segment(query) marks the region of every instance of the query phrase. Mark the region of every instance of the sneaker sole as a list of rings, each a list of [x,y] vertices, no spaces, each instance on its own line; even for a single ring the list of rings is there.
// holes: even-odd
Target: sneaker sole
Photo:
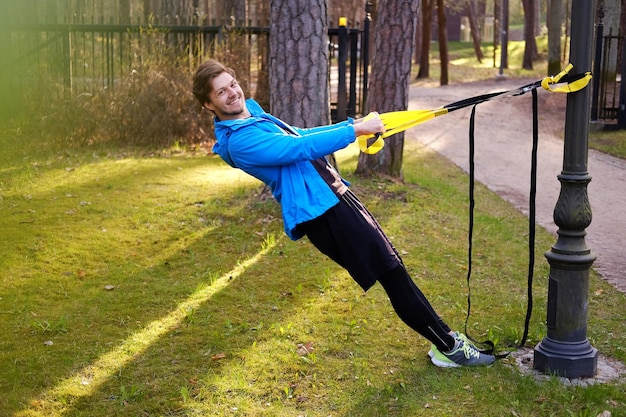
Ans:
[[[431,355],[431,361],[435,366],[443,368],[457,368],[462,366],[452,361],[442,361],[433,355],[432,357]]]

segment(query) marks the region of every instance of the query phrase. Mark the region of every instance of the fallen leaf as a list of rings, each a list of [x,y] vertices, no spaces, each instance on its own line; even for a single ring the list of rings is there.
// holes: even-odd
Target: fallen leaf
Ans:
[[[224,359],[226,356],[227,355],[223,353],[219,353],[217,354],[212,356],[211,359],[211,360],[215,361],[217,360]]]
[[[301,343],[297,344],[297,353],[301,356],[305,356],[313,352],[314,348],[312,342],[307,342],[303,344]]]

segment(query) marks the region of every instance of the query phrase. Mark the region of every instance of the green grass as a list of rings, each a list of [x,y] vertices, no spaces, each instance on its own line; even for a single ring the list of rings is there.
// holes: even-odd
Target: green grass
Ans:
[[[605,130],[603,131],[591,131],[589,135],[589,147],[609,154],[619,158],[626,159],[626,130]]]
[[[33,135],[5,129],[0,139],[0,249],[0,415],[7,416],[449,416],[461,414],[479,416],[595,416],[606,409],[618,417],[626,405],[623,381],[583,388],[564,386],[554,378],[541,383],[521,374],[508,358],[487,369],[444,370],[431,365],[426,355],[429,345],[397,319],[379,285],[364,294],[345,272],[316,252],[307,241],[291,242],[284,236],[278,206],[271,200],[259,200],[259,183],[211,157],[170,151],[150,153],[110,148],[68,149]],[[439,312],[455,329],[462,329],[466,314],[467,234],[467,178],[460,170],[427,149],[408,146],[404,162],[405,184],[383,179],[364,180],[353,176],[358,151],[354,146],[338,154],[342,171],[391,236],[413,276]],[[483,186],[477,188],[470,335],[480,339],[491,334],[502,349],[520,338],[526,306],[526,219]],[[601,353],[626,362],[626,298],[593,274],[591,279],[588,337]],[[548,267],[543,254],[554,242],[553,236],[539,230],[536,251],[535,310],[531,321],[529,347],[545,336]],[[304,356],[301,345],[314,348]]]
[[[480,63],[477,58],[471,42],[448,42],[449,65],[448,70],[449,84],[455,84],[492,79],[499,73],[501,51],[499,46],[494,58],[493,42],[484,42],[481,47],[484,57]],[[533,70],[526,70],[522,68],[522,62],[525,45],[524,41],[510,41],[508,49],[508,68],[502,70],[507,77],[518,78],[523,77],[540,78],[547,75],[547,63],[546,59],[547,37],[537,37],[537,45],[541,58],[533,63]],[[430,50],[430,70],[428,79],[415,79],[420,66],[415,65],[412,70],[414,82],[418,85],[431,84],[438,86],[441,72],[439,54],[439,48],[437,42],[432,42]]]
[[[564,386],[553,377],[542,383],[520,373],[508,358],[487,369],[443,370],[431,365],[426,355],[430,344],[409,330],[395,315],[379,285],[364,294],[345,272],[323,257],[307,241],[290,242],[283,234],[278,205],[258,197],[259,184],[213,157],[186,153],[178,149],[151,152],[106,146],[75,148],[24,125],[22,129],[3,128],[0,138],[0,335],[0,416],[372,416],[592,416],[607,410],[618,417],[626,405],[623,380],[584,388]],[[337,154],[343,173],[384,226],[422,290],[450,325],[462,330],[467,306],[467,176],[442,158],[414,144],[406,144],[403,183],[380,178],[366,180],[354,177],[358,151],[354,146]],[[521,338],[526,302],[527,220],[498,197],[481,186],[477,187],[470,334],[479,339],[491,337],[502,351]],[[592,273],[589,297],[588,338],[602,354],[625,362],[625,297]],[[543,254],[556,239],[539,229],[535,254],[534,309],[527,346],[533,346],[545,336],[548,266]],[[475,62],[470,44],[451,44],[451,82],[492,78],[495,72],[488,48],[482,65]],[[540,62],[532,72],[520,70],[522,48],[513,44],[509,54],[511,76],[538,77],[545,75]],[[438,63],[431,64],[431,80],[438,80]],[[609,150],[620,147],[611,135]]]

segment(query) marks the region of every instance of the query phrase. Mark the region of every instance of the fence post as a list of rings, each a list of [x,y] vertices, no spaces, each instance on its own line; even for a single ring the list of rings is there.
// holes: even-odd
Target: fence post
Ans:
[[[347,115],[353,118],[356,114],[356,96],[357,80],[358,58],[358,29],[352,29],[349,34],[350,44],[350,74],[349,97],[347,108]]]
[[[347,100],[346,77],[347,46],[348,42],[347,35],[347,20],[344,16],[339,18],[338,43],[338,86],[337,109],[337,120],[341,121],[347,119]]]
[[[621,130],[626,129],[626,49],[625,44],[626,43],[622,42],[622,52],[621,73],[620,92],[619,96],[618,117],[618,129]]]
[[[371,20],[371,10],[373,6],[372,2],[367,1],[365,7],[366,8],[365,13],[364,30],[361,47],[363,65],[362,90],[362,104],[361,113],[367,112],[367,105],[366,103],[367,99],[368,87],[369,65],[370,28]]]

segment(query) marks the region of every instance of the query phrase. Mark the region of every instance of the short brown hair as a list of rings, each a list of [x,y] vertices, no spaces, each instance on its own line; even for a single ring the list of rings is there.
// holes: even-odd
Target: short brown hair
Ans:
[[[212,92],[212,80],[221,74],[225,72],[236,78],[235,71],[231,68],[227,67],[218,61],[210,59],[204,62],[198,67],[193,80],[193,93],[197,100],[203,105],[208,102],[210,93]]]

